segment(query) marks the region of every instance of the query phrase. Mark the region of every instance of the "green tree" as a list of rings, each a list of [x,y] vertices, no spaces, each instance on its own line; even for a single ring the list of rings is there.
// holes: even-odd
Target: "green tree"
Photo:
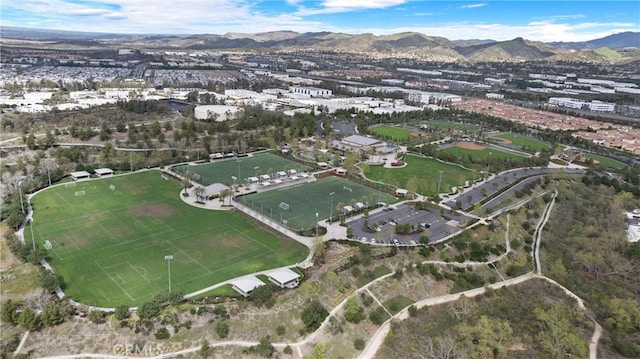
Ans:
[[[507,357],[507,349],[513,339],[513,334],[512,329],[508,322],[497,319],[493,319],[482,315],[475,325],[463,324],[458,331],[458,335],[465,348],[470,359],[480,359],[493,358],[498,359]]]
[[[270,339],[270,335],[269,337],[268,335],[262,338],[261,338],[258,345],[252,348],[254,352],[263,357],[268,358],[272,357],[272,356],[274,352],[275,351]]]
[[[1,319],[3,322],[16,324],[19,316],[17,312],[21,304],[19,302],[13,301],[9,298],[1,307]]]
[[[60,308],[57,303],[49,303],[43,308],[41,316],[41,321],[45,326],[49,326],[61,323],[64,321],[64,317],[60,310]]]
[[[20,326],[26,330],[33,330],[38,328],[41,324],[40,316],[36,312],[30,308],[26,307],[22,311],[19,316],[17,321]]]
[[[254,303],[259,306],[265,305],[267,308],[271,308],[274,304],[274,286],[271,284],[267,284],[262,286],[258,287],[251,291],[247,298]]]
[[[38,277],[40,286],[47,291],[52,292],[56,290],[57,288],[61,286],[61,281],[59,276],[55,273],[41,267]]]
[[[130,314],[129,311],[129,307],[125,305],[121,305],[115,308],[114,317],[118,320],[123,320],[128,318]]]
[[[278,325],[280,326],[276,327],[276,334],[279,336],[283,336],[286,332],[286,327],[283,325]]]
[[[309,331],[317,330],[329,313],[322,305],[319,301],[314,299],[307,306],[302,312],[301,317],[306,329]]]
[[[138,309],[138,316],[142,319],[146,319],[154,317],[158,315],[160,311],[160,305],[161,304],[156,301],[150,301],[142,304]]]
[[[353,343],[356,350],[362,350],[365,348],[366,344],[366,342],[361,338],[356,338]]]
[[[584,339],[574,330],[570,318],[579,317],[584,317],[583,313],[562,302],[556,302],[549,310],[545,310],[538,308],[534,309],[533,313],[535,317],[541,324],[541,331],[536,335],[536,339],[540,344],[543,350],[541,355],[547,358],[557,359],[564,358],[584,358],[588,357],[588,348]]]
[[[310,358],[313,359],[326,359],[328,358],[327,353],[327,348],[325,343],[319,343],[314,345]]]
[[[347,321],[354,323],[358,323],[364,319],[364,311],[362,307],[360,307],[359,302],[357,296],[351,296],[346,302],[344,306],[345,313],[344,316]]]

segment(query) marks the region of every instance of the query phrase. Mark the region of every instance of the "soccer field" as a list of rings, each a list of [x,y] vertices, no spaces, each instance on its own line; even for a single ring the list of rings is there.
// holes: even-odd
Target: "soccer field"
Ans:
[[[245,183],[247,178],[263,174],[269,174],[280,171],[285,171],[291,169],[295,169],[299,171],[306,171],[309,167],[301,163],[295,162],[268,152],[264,152],[245,157],[234,158],[196,165],[179,165],[172,168],[175,172],[184,173],[188,171],[200,176],[195,181],[205,186],[215,183],[221,183],[229,185],[233,184],[232,176],[238,178],[238,183]]]
[[[358,202],[368,202],[370,205],[379,201],[390,203],[397,201],[395,197],[372,188],[361,185],[339,177],[328,177],[312,182],[238,197],[237,200],[259,212],[278,221],[282,220],[286,221],[289,227],[295,230],[313,228],[316,223],[316,212],[319,220],[327,219],[332,215],[336,216],[341,207]],[[281,206],[281,202],[287,205]]]
[[[407,129],[393,126],[381,125],[383,126],[377,126],[370,129],[370,132],[377,136],[381,136],[390,138],[394,141],[405,141],[409,138],[412,131]]]
[[[34,213],[33,229],[37,243],[46,248],[51,266],[63,277],[66,284],[65,293],[73,299],[86,304],[111,307],[123,304],[138,306],[158,293],[168,291],[170,264],[172,290],[182,290],[189,293],[241,275],[303,261],[309,250],[297,242],[269,233],[249,219],[233,212],[204,210],[184,204],[179,198],[180,184],[170,180],[162,180],[160,171],[147,171],[130,175],[75,183],[75,187],[59,186],[43,191],[32,198]],[[32,238],[27,225],[24,238]],[[169,255],[174,256],[170,263],[164,257]]]

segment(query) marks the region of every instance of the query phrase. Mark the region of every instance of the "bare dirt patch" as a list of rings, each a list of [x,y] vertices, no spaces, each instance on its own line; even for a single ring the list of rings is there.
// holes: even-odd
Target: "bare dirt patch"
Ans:
[[[167,205],[161,204],[143,204],[127,211],[127,213],[131,215],[147,217],[156,218],[166,218],[172,216],[175,210]]]
[[[475,150],[480,151],[486,149],[486,146],[485,146],[470,142],[461,142],[455,145],[457,147],[470,150]]]
[[[491,139],[497,141],[495,142],[500,142],[501,144],[507,146],[512,144],[513,142],[511,140],[503,138],[497,137],[491,137]]]

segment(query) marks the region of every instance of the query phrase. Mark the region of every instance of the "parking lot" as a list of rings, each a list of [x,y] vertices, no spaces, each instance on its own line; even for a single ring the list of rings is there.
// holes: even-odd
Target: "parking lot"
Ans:
[[[462,223],[467,223],[471,218],[433,206],[428,209],[416,209],[413,205],[401,204],[370,213],[368,221],[370,227],[377,227],[375,231],[365,230],[364,224],[365,220],[363,216],[346,223],[348,227],[352,228],[353,239],[362,242],[380,244],[409,245],[416,245],[420,243],[420,237],[426,234],[429,239],[429,243],[434,243],[452,234],[460,232],[462,228],[446,223],[452,220]],[[417,233],[405,234],[397,234],[395,230],[397,225],[409,223],[414,228],[418,229]]]

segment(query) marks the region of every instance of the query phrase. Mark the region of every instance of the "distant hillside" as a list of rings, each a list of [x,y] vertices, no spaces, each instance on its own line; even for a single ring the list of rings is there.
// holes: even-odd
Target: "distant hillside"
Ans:
[[[461,46],[455,47],[455,50],[469,59],[477,61],[508,61],[513,60],[522,61],[544,59],[556,54],[549,46],[542,43],[536,43],[527,41],[521,38],[517,38],[513,40],[469,46]]]
[[[109,48],[128,47],[141,49],[228,50],[287,51],[310,50],[355,53],[363,53],[384,57],[413,56],[439,62],[494,62],[550,60],[601,62],[606,63],[623,63],[637,60],[640,56],[637,52],[627,48],[640,46],[640,33],[634,32],[621,33],[581,43],[546,43],[530,41],[519,37],[509,41],[479,40],[460,40],[452,41],[444,37],[430,36],[416,32],[406,32],[388,35],[334,33],[330,32],[316,32],[300,33],[292,31],[278,31],[249,34],[240,33],[179,35],[126,35],[76,32],[8,27],[0,27],[4,38],[51,40],[63,46],[65,42],[73,46],[96,47],[101,45]]]
[[[605,47],[617,50],[630,47],[640,48],[640,32],[625,32],[611,35],[601,38],[583,42],[551,42],[550,45],[561,48],[568,49],[595,49]]]

